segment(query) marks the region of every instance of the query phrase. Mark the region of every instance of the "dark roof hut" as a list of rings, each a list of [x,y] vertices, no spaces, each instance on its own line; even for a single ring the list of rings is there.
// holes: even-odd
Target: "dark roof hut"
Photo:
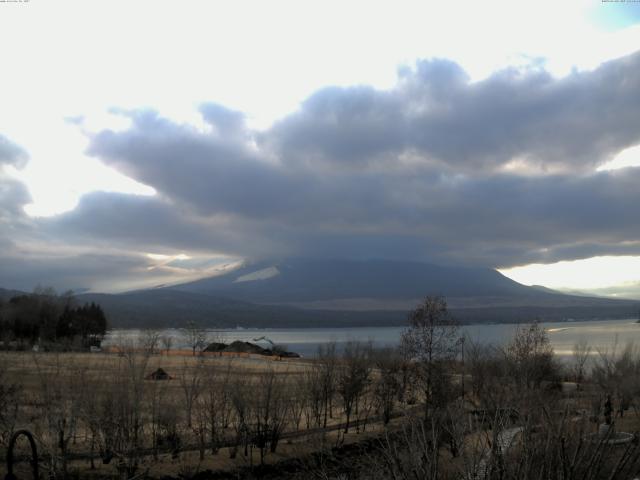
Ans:
[[[153,372],[149,375],[147,377],[148,380],[169,380],[172,378],[163,368],[159,368]]]
[[[226,343],[214,342],[208,345],[204,350],[204,352],[219,352],[224,351],[227,347]]]

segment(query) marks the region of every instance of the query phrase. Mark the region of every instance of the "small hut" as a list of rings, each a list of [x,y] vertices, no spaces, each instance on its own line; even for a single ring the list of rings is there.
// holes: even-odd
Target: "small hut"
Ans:
[[[210,352],[217,353],[223,351],[227,348],[227,344],[218,342],[213,342],[208,345],[203,351],[206,352]]]
[[[153,372],[149,375],[147,377],[148,380],[169,380],[172,378],[163,368],[159,368]]]

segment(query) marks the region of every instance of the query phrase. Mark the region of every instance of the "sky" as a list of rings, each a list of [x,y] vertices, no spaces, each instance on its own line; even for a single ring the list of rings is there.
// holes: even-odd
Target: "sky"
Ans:
[[[290,256],[322,258],[388,258],[495,268],[519,282],[611,296],[640,298],[640,116],[640,3],[601,0],[516,2],[334,1],[150,1],[33,0],[0,3],[1,78],[0,85],[0,287],[30,290],[36,285],[110,292],[177,282],[217,274],[244,261],[278,259]]]

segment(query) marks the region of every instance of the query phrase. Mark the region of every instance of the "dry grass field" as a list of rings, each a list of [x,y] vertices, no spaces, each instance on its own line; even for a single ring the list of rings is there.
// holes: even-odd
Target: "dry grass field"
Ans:
[[[360,441],[381,432],[381,424],[372,391],[361,390],[349,419],[352,425],[346,434],[346,416],[337,391],[338,359],[332,357],[329,362],[329,393],[321,391],[322,369],[317,362],[298,359],[273,359],[268,357],[240,355],[231,356],[193,355],[189,352],[145,352],[136,349],[119,353],[79,353],[1,352],[0,360],[3,384],[16,386],[15,395],[5,398],[7,432],[25,427],[35,434],[44,468],[78,476],[119,476],[119,469],[129,469],[124,477],[142,472],[154,477],[168,475],[177,477],[203,470],[232,470],[306,456],[315,451]],[[160,368],[170,379],[154,379],[153,374]],[[367,374],[370,384],[376,373],[371,369]],[[108,464],[102,462],[112,456]]]
[[[195,355],[187,351],[165,351],[140,347],[97,353],[0,352],[0,448],[6,449],[11,433],[24,428],[33,433],[39,450],[41,475],[51,478],[161,478],[172,479],[257,478],[450,479],[473,478],[587,480],[627,478],[640,472],[640,351],[630,347],[611,355],[577,356],[573,364],[556,363],[543,331],[529,326],[505,350],[481,345],[468,345],[464,365],[457,360],[435,361],[405,357],[397,350],[374,351],[368,344],[352,342],[339,354],[329,345],[314,360],[284,359],[254,355]],[[16,448],[23,479],[29,475],[24,439]],[[612,436],[598,435],[606,422],[612,423]],[[621,436],[628,440],[623,445],[608,441]]]

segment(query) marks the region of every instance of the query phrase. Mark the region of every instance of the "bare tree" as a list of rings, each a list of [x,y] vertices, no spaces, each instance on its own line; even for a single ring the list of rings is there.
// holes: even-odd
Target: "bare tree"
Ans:
[[[319,370],[319,383],[322,396],[323,413],[324,415],[323,426],[327,427],[328,417],[332,418],[332,411],[333,399],[336,389],[336,376],[338,359],[335,342],[331,342],[318,346],[318,352],[317,367]]]
[[[204,367],[201,358],[193,368],[189,368],[185,360],[182,374],[180,377],[180,385],[182,390],[187,422],[187,427],[192,428],[192,414],[194,405],[201,393],[202,388],[203,374]]]
[[[475,399],[481,409],[488,412],[494,412],[508,406],[513,396],[514,389],[512,383],[507,380],[511,371],[508,361],[502,350],[490,345],[472,342],[467,342],[466,361],[466,368],[470,375],[472,392],[471,398]]]
[[[464,406],[464,399],[460,397],[447,405],[441,412],[440,424],[442,440],[447,444],[452,457],[458,457],[461,453],[464,447],[465,438],[469,431],[466,412]]]
[[[89,436],[90,469],[95,470],[94,454],[98,448],[105,459],[105,450],[101,436],[101,427],[108,419],[102,416],[103,399],[105,395],[105,391],[110,388],[110,383],[105,381],[106,370],[102,368],[98,370],[98,378],[92,378],[88,376],[82,380],[86,383],[86,388],[80,389],[80,416],[85,432],[85,437]]]
[[[265,373],[261,373],[255,386],[255,392],[253,396],[253,405],[251,419],[251,433],[253,443],[258,447],[260,454],[260,462],[264,464],[264,459],[267,449],[272,453],[276,452],[277,446],[285,426],[287,418],[287,401],[285,397],[285,386],[282,376],[278,375],[273,369],[268,369]]]
[[[213,365],[208,365],[205,372],[205,379],[202,394],[200,397],[200,405],[202,413],[206,415],[206,426],[208,431],[212,454],[217,453],[223,435],[223,431],[226,427],[231,406],[230,397],[230,389],[231,359],[227,364],[225,369],[221,372]]]
[[[450,315],[444,298],[428,296],[414,310],[409,313],[409,328],[402,334],[401,345],[407,355],[416,363],[418,378],[423,391],[425,403],[425,418],[428,417],[430,405],[434,400],[435,389],[447,378],[442,376],[444,364],[456,358],[459,349],[460,341],[457,324]]]
[[[513,340],[508,344],[505,352],[511,368],[512,378],[517,385],[529,388],[539,387],[543,380],[552,378],[557,371],[557,367],[554,363],[554,353],[546,331],[539,323],[535,322],[530,325],[518,328]]]
[[[586,364],[589,359],[592,350],[588,343],[585,339],[581,339],[574,345],[573,350],[573,368],[574,378],[577,383],[579,383],[583,381],[586,372],[585,371]]]
[[[300,431],[300,424],[305,411],[308,409],[308,401],[309,397],[304,375],[297,375],[294,380],[290,382],[287,389],[289,393],[288,398],[288,408],[290,419],[295,431]]]
[[[203,395],[199,395],[195,400],[192,413],[192,423],[191,428],[196,437],[198,448],[199,460],[203,461],[205,457],[206,445],[207,438],[209,431],[210,412],[208,408],[208,403],[206,397]]]
[[[379,472],[377,478],[410,479],[417,479],[434,480],[444,478],[440,460],[439,445],[439,438],[441,434],[439,423],[435,422],[433,418],[427,421],[419,421],[414,418],[407,418],[398,432],[386,431],[376,456],[372,458],[374,466]]]
[[[159,411],[159,426],[160,438],[162,445],[170,450],[172,459],[178,459],[182,445],[182,434],[180,412],[179,404],[177,403],[177,399],[169,395],[162,398],[162,407]]]
[[[167,355],[169,353],[173,345],[173,338],[171,335],[167,334],[163,335],[160,339],[163,349]]]
[[[23,387],[21,383],[8,379],[6,373],[7,369],[6,360],[3,355],[0,365],[0,444],[6,446],[15,428],[19,412],[19,407],[23,393]]]
[[[374,362],[378,375],[375,381],[373,392],[376,400],[378,409],[382,412],[383,422],[386,426],[391,419],[396,402],[403,397],[402,370],[404,360],[398,350],[389,348],[378,350],[373,352],[374,356]]]
[[[547,402],[532,408],[530,417],[517,427],[482,430],[466,437],[464,443],[459,443],[457,454],[461,459],[454,461],[443,461],[444,450],[438,447],[439,439],[449,434],[443,429],[448,423],[438,421],[433,417],[427,422],[408,417],[397,431],[386,431],[379,449],[370,456],[372,468],[361,478],[426,479],[466,479],[499,478],[505,480],[537,480],[542,479],[557,480],[580,479],[584,480],[634,478],[640,466],[640,447],[631,443],[622,447],[609,442],[596,439],[589,435],[591,429],[585,416],[576,418],[574,413],[569,411],[552,413],[552,403]],[[453,428],[463,433],[465,427],[455,419],[461,417],[459,409],[452,405],[451,418],[458,425]],[[501,419],[495,418],[494,423],[499,424]]]
[[[50,469],[52,474],[60,473],[66,478],[68,474],[69,443],[76,434],[81,416],[81,408],[83,396],[83,390],[87,384],[85,377],[86,368],[79,365],[71,365],[61,360],[60,356],[56,354],[51,364],[47,365],[41,362],[37,355],[34,356],[38,377],[38,393],[37,404],[40,410],[39,414],[43,421],[35,425],[43,429],[38,433],[42,444],[48,452],[51,460]]]
[[[359,342],[349,341],[345,347],[342,359],[338,369],[337,389],[343,401],[343,407],[346,420],[344,432],[348,433],[350,425],[351,416],[354,410],[358,411],[360,398],[364,392],[370,379],[370,373],[371,371],[369,353],[371,349],[370,345],[366,345]]]
[[[598,352],[598,356],[594,360],[591,375],[592,379],[601,387],[606,394],[614,396],[618,400],[617,415],[622,417],[625,411],[630,407],[633,402],[633,398],[640,393],[640,351],[633,343],[628,343],[618,354],[617,344],[611,352],[604,350]]]
[[[145,353],[149,355],[153,355],[157,353],[160,342],[160,331],[153,329],[146,329],[141,332],[139,337],[139,341],[140,347]]]
[[[249,433],[249,426],[251,411],[251,404],[250,400],[251,396],[250,389],[251,385],[247,385],[247,379],[241,379],[236,375],[230,384],[230,399],[233,406],[233,414],[231,422],[235,433],[233,443],[229,449],[229,454],[232,459],[236,457],[238,449],[242,444],[244,451],[245,457],[248,453]]]
[[[306,370],[303,375],[302,384],[304,387],[305,402],[307,406],[305,410],[307,430],[311,427],[312,423],[319,428],[322,424],[322,419],[325,403],[325,394],[327,389],[323,386],[324,373],[318,363],[314,363],[312,367]]]
[[[145,410],[146,409],[148,417],[149,432],[151,439],[152,453],[154,460],[158,460],[160,441],[161,441],[160,428],[160,417],[164,407],[163,400],[165,397],[165,393],[163,387],[165,382],[153,381],[147,390]]]
[[[145,375],[151,353],[147,351],[141,353],[135,348],[128,348],[122,345],[119,350],[122,352],[114,369],[108,394],[105,398],[104,415],[108,418],[101,427],[103,436],[108,444],[113,455],[119,458],[119,467],[122,475],[134,476],[143,457],[142,448],[144,443],[145,405]]]
[[[192,350],[193,356],[195,356],[197,351],[200,351],[206,347],[208,342],[208,337],[207,330],[200,326],[194,321],[189,321],[185,327],[182,332],[187,344]]]

